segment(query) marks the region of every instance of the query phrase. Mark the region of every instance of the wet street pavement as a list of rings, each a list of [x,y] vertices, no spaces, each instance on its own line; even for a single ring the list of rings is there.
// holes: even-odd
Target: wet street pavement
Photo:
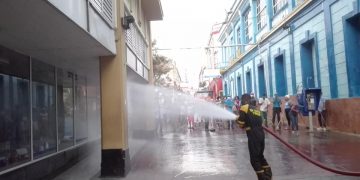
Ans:
[[[237,129],[233,131],[225,130],[218,130],[215,132],[207,132],[201,129],[187,130],[181,133],[169,133],[165,134],[161,137],[151,141],[143,147],[141,151],[137,153],[135,157],[132,161],[132,169],[126,178],[99,178],[100,164],[100,149],[93,155],[85,159],[55,178],[56,180],[87,179],[114,179],[137,180],[186,179],[197,179],[204,180],[219,179],[223,180],[240,179],[257,179],[249,161],[249,153],[247,147],[247,138],[244,131]],[[269,134],[267,134],[266,139],[265,156],[272,168],[275,180],[282,179],[307,179],[311,180],[324,179],[358,179],[360,178],[338,175],[324,170],[308,162],[300,157]]]
[[[317,161],[327,166],[328,167],[343,171],[347,171],[360,172],[360,158],[359,154],[360,150],[360,136],[350,135],[329,131],[324,132],[315,130],[311,133],[306,129],[304,127],[300,127],[299,135],[292,134],[290,130],[286,130],[283,127],[281,131],[276,131],[272,128],[268,128],[292,145],[297,149],[308,156]]]

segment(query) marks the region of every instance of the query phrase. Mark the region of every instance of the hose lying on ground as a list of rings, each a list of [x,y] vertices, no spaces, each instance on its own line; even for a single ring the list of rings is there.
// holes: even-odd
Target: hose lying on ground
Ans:
[[[352,176],[360,176],[360,172],[345,171],[336,169],[326,166],[322,163],[313,159],[312,159],[308,156],[297,149],[295,147],[284,140],[278,135],[276,133],[265,127],[264,128],[265,130],[276,138],[281,142],[284,144],[296,153],[300,155],[303,158],[313,164],[321,168],[334,173],[343,175]]]

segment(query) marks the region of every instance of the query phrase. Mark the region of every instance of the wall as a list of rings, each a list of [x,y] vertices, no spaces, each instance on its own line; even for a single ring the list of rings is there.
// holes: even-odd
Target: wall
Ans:
[[[285,53],[284,55],[287,92],[289,94],[295,94],[297,89],[293,88],[304,86],[301,63],[301,43],[307,38],[314,38],[313,55],[314,76],[315,87],[319,87],[322,88],[324,97],[331,98],[330,89],[329,66],[328,53],[330,45],[328,45],[325,29],[325,17],[326,15],[323,10],[328,3],[319,3],[319,4],[311,8],[320,9],[321,11],[308,12],[302,17],[294,18],[296,19],[293,23],[297,25],[289,29],[279,30],[267,43],[259,45],[262,47],[270,46],[270,53],[271,69],[274,69],[274,55],[279,53],[279,49]],[[349,12],[352,8],[350,1],[342,2],[345,0],[340,0],[331,5],[332,16],[332,20],[334,28],[334,44],[337,75],[338,82],[340,83],[338,87],[339,91],[339,97],[348,97],[348,91],[345,60],[344,49],[344,40],[342,28],[341,16]],[[276,82],[275,75],[272,71],[270,84],[266,83],[268,93],[270,96],[270,91],[276,92]],[[256,83],[258,82],[256,65],[255,68],[255,75],[252,87],[255,91],[259,90]],[[268,71],[267,58],[264,58],[265,66],[265,71]],[[248,59],[254,57],[246,56],[242,61],[248,61]],[[248,66],[253,71],[253,66],[248,64],[245,67],[245,72]],[[278,17],[283,11],[281,11],[272,22],[275,22]],[[256,61],[255,65],[259,63],[258,58],[260,57],[255,56]],[[258,49],[256,48],[253,52],[258,53]],[[294,63],[294,69],[292,69],[292,60]],[[292,70],[295,73],[293,78]],[[269,73],[265,72],[269,77]],[[292,82],[294,78],[296,82]],[[272,89],[270,90],[271,85]]]
[[[293,93],[291,83],[292,82],[291,77],[290,55],[289,36],[285,36],[285,37],[281,39],[276,43],[270,46],[270,59],[272,63],[271,64],[271,69],[273,69],[272,74],[272,81],[271,81],[274,92],[276,92],[276,78],[274,68],[275,70],[275,56],[280,54],[283,53],[285,54],[283,54],[285,69],[285,75],[287,90],[287,94]],[[286,35],[286,32],[282,32],[285,33]]]
[[[360,106],[360,98],[352,98],[350,99],[340,99],[330,100],[326,102],[327,113],[326,117],[327,119],[327,123],[330,129],[333,130],[350,133],[359,134],[360,134],[360,111],[358,110]]]
[[[90,34],[105,47],[110,51],[115,54],[116,53],[115,46],[115,37],[113,27],[115,26],[113,22],[115,18],[113,18],[111,23],[106,22],[99,14],[92,5],[87,6],[87,0],[79,0],[75,1],[71,0],[48,0],[49,4],[50,3],[58,9],[85,31],[86,31]],[[112,7],[115,8],[115,2]]]
[[[324,14],[320,13],[294,31],[294,56],[295,60],[296,80],[296,84],[303,84],[302,79],[302,71],[301,62],[301,54],[300,49],[301,45],[300,41],[306,38],[306,31],[309,31],[309,34],[315,34],[316,38],[316,42],[318,51],[318,59],[314,59],[314,61],[319,61],[320,67],[320,74],[321,84],[323,91],[323,95],[326,97],[330,97],[330,91],[329,80],[327,56],[327,46],[325,37],[325,33]],[[314,72],[314,75],[318,74]],[[315,79],[315,84],[317,84],[316,81]]]
[[[259,49],[255,48],[240,60],[247,63],[235,65],[224,74],[225,79],[230,74],[236,72],[241,74],[244,86],[243,92],[246,92],[246,72],[248,68],[255,72],[255,78],[253,72],[251,72],[253,91],[258,91],[258,71],[257,66],[263,58],[266,80],[266,88],[269,96],[272,92],[276,92],[276,80],[274,70],[274,55],[284,52],[284,58],[286,69],[286,82],[288,94],[295,94],[298,86],[304,85],[303,72],[307,67],[302,67],[302,60],[306,57],[301,52],[302,44],[307,41],[313,40],[312,54],[314,71],[314,86],[322,89],[323,95],[326,99],[337,98],[349,98],[349,93],[348,76],[346,60],[344,34],[344,17],[354,10],[354,2],[360,3],[358,0],[325,0],[323,1],[314,1],[307,7],[301,11],[299,15],[294,16],[293,20],[288,22],[289,28],[281,28],[275,32],[264,43],[259,45],[262,49],[259,56]],[[351,99],[335,99],[329,100],[327,104],[329,113],[328,116],[330,129],[352,133],[359,133],[359,122],[356,108],[359,104],[359,98],[353,98]],[[280,22],[281,14],[288,10],[284,10],[272,19],[273,27]],[[307,118],[300,119],[300,124],[307,125]],[[334,85],[337,80],[337,86],[330,88],[330,81]],[[314,126],[317,127],[317,117],[314,117]],[[332,61],[333,55],[335,68],[331,67]],[[338,97],[334,89],[338,91]],[[265,48],[271,51],[266,52]],[[335,74],[334,78],[329,78]],[[271,65],[269,74],[269,65]]]
[[[342,17],[348,13],[353,9],[353,1],[349,0],[341,3],[339,2],[332,5],[331,6],[331,23],[333,30],[333,37],[334,49],[335,59],[336,69],[339,97],[340,98],[348,97],[349,96],[348,89],[347,72],[346,68],[345,49],[344,41],[343,26]]]
[[[87,19],[86,15],[87,7],[87,2],[84,0],[72,1],[74,0],[49,0],[50,4],[51,3],[66,15],[72,20],[85,30],[87,30]]]

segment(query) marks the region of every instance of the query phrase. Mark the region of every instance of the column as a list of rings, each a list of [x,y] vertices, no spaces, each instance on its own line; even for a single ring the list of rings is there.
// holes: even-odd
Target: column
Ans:
[[[124,177],[130,169],[130,160],[128,144],[127,125],[126,91],[126,68],[125,43],[124,29],[121,26],[121,18],[124,14],[124,0],[119,0],[116,4],[118,27],[116,30],[116,56],[100,57],[100,75],[101,97],[101,151],[101,177],[110,176],[120,176]]]

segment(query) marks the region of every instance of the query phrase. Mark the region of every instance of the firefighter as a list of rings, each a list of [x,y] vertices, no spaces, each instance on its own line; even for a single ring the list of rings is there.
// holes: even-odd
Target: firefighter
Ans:
[[[272,171],[263,154],[265,146],[265,136],[262,124],[261,112],[254,107],[255,106],[250,105],[251,96],[248,94],[244,94],[241,98],[241,103],[240,112],[236,122],[239,126],[241,128],[245,129],[248,139],[248,145],[250,156],[250,161],[252,166],[256,173],[259,180],[270,180],[272,177]]]

